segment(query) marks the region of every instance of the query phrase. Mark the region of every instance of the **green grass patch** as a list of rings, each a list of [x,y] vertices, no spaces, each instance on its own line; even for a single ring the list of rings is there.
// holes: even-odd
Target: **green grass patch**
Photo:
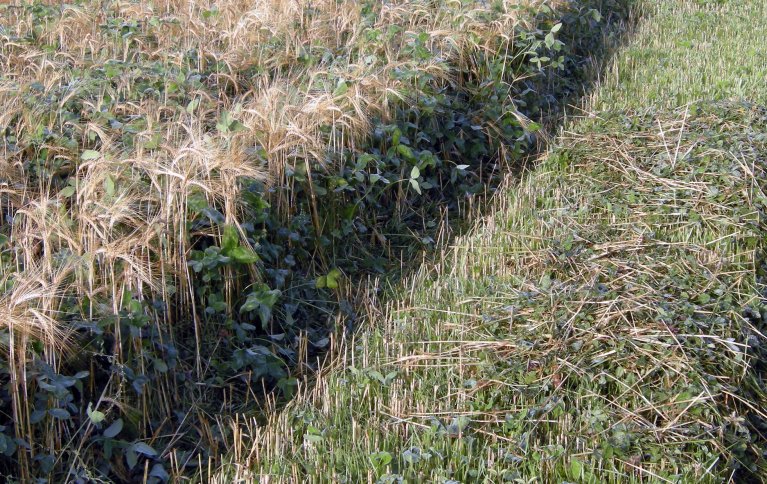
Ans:
[[[764,86],[767,78],[767,46],[759,20],[767,19],[767,2],[759,0],[674,0],[672,1],[645,1],[642,14],[646,20],[640,22],[634,34],[615,61],[597,97],[595,109],[641,109],[651,106],[671,108],[691,102],[705,100],[746,99],[764,104],[767,100],[767,91]]]

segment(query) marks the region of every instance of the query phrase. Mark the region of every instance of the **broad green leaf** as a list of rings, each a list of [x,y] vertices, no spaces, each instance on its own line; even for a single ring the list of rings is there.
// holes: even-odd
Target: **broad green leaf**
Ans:
[[[89,403],[86,412],[91,422],[95,425],[99,424],[105,419],[105,415],[103,412],[96,410],[92,410],[92,405],[93,404]]]
[[[125,288],[122,295],[121,302],[123,307],[128,307],[130,304],[133,298],[132,297],[132,293],[129,289]]]
[[[119,418],[112,423],[109,427],[105,429],[103,433],[104,437],[109,438],[113,438],[117,436],[123,428],[124,424],[123,419]]]
[[[551,28],[551,32],[555,33],[559,31],[562,27],[562,23],[558,23]]]
[[[143,309],[141,301],[134,299],[132,299],[129,303],[129,308],[131,312],[132,313],[137,315],[142,313]]]
[[[229,251],[228,257],[230,257],[239,263],[246,264],[251,264],[256,262],[260,259],[257,254],[248,248],[244,247],[238,246]]]
[[[318,288],[323,288],[327,287],[327,277],[325,276],[321,276],[316,279],[315,283],[315,287]]]
[[[113,454],[114,441],[108,439],[103,442],[103,447],[104,455],[108,461],[111,458]]]
[[[263,328],[266,330],[271,319],[272,311],[270,306],[264,304],[260,304],[258,308],[258,314]]]
[[[393,459],[392,455],[388,452],[383,451],[381,452],[374,453],[369,456],[374,467],[379,468],[384,467],[391,463]]]
[[[374,158],[371,154],[367,153],[366,153],[359,156],[355,167],[356,170],[363,170],[367,167],[368,163],[374,159]]]
[[[407,160],[410,161],[415,159],[415,157],[411,149],[406,145],[402,144],[398,144],[397,147],[397,152],[403,157]]]
[[[91,160],[98,159],[101,155],[98,151],[92,150],[85,150],[81,155],[81,160],[86,161]]]
[[[229,111],[225,110],[221,112],[221,117],[219,122],[229,128],[232,122],[232,119]]]
[[[410,176],[411,180],[415,180],[420,177],[420,169],[416,166],[414,166],[411,171]]]
[[[342,80],[338,82],[337,86],[334,91],[333,96],[335,97],[340,96],[344,94],[348,91],[349,87],[345,81]]]
[[[5,456],[9,457],[13,456],[18,448],[18,445],[16,441],[12,439],[8,436],[3,435],[5,442],[3,453]]]
[[[404,451],[402,454],[402,457],[405,462],[409,464],[417,464],[421,459],[421,453],[420,448],[414,447]]]
[[[132,449],[136,452],[151,457],[157,456],[157,453],[152,447],[147,444],[143,442],[136,442],[132,445]]]
[[[138,456],[136,452],[131,448],[128,448],[125,452],[126,461],[128,466],[128,468],[132,470],[137,464],[138,460]]]
[[[102,422],[103,422],[106,417],[103,412],[99,412],[98,410],[93,410],[88,416],[94,424],[98,424]]]
[[[226,256],[230,256],[229,252],[235,248],[239,245],[239,235],[236,228],[231,225],[226,225],[224,229],[222,236],[222,242],[221,247]]]
[[[281,291],[276,289],[270,290],[265,284],[261,284],[262,287],[259,291],[259,295],[261,299],[262,304],[272,307],[274,306],[281,295]]]
[[[278,381],[277,386],[288,399],[293,396],[297,387],[298,383],[297,378],[283,378]]]
[[[333,268],[325,277],[326,279],[326,283],[327,287],[331,289],[335,289],[339,287],[339,281],[343,275],[341,271],[337,268]]]
[[[339,285],[337,279],[334,278],[328,275],[326,278],[326,283],[328,288],[332,289],[336,289]]]
[[[109,197],[113,197],[115,193],[115,183],[113,179],[110,175],[107,175],[107,176],[104,181],[104,186],[106,193]]]
[[[152,467],[152,469],[150,472],[150,477],[154,477],[158,478],[162,482],[170,482],[170,476],[162,464],[158,463]]]
[[[144,145],[144,148],[152,150],[158,148],[161,140],[161,137],[159,133],[155,133]]]
[[[246,130],[247,128],[244,124],[239,121],[235,120],[229,125],[229,129],[234,133]]]
[[[71,186],[66,187],[60,191],[60,195],[65,198],[69,198],[75,194],[75,187]]]
[[[56,408],[48,410],[49,415],[50,415],[55,418],[61,420],[67,420],[71,417],[69,413],[64,409],[59,408]]]
[[[191,101],[187,104],[186,108],[186,112],[190,114],[191,114],[196,110],[200,103],[200,99],[199,98]]]
[[[546,35],[544,40],[547,47],[550,48],[554,45],[555,41],[555,39],[554,34],[550,33]]]
[[[33,411],[30,417],[30,423],[35,424],[39,423],[40,422],[44,419],[47,414],[48,413],[44,410],[37,410]]]
[[[576,459],[572,459],[571,463],[570,468],[571,477],[576,479],[580,478],[581,475],[583,470],[583,466],[581,462]]]
[[[161,373],[164,373],[168,371],[168,367],[166,362],[163,360],[158,358],[153,360],[155,370]]]
[[[416,179],[411,178],[410,181],[410,183],[415,190],[419,195],[422,193],[418,182]]]
[[[245,303],[240,307],[240,313],[243,313],[255,310],[260,304],[256,297],[252,294],[248,296],[248,297]]]
[[[393,146],[397,146],[399,145],[402,134],[398,127],[396,128],[393,133],[392,138],[392,144]]]

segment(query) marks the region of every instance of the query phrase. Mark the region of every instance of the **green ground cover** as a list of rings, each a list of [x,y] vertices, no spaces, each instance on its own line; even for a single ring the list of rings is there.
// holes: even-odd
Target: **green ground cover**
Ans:
[[[767,99],[767,91],[764,87],[767,70],[767,47],[758,24],[767,17],[767,3],[760,0],[700,0],[688,1],[646,2],[641,15],[652,20],[640,23],[605,78],[594,105],[594,109],[643,109],[651,107],[673,108],[695,101],[709,101],[739,98],[764,104]]]

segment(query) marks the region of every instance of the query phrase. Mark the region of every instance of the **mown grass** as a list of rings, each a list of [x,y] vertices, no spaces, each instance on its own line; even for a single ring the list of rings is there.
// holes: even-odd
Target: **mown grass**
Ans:
[[[746,99],[764,104],[767,100],[767,91],[764,87],[767,68],[767,48],[757,24],[767,17],[767,3],[761,0],[690,0],[688,1],[646,2],[641,14],[654,21],[641,23],[612,67],[596,97],[595,109],[643,109],[650,106],[672,108],[694,101],[708,101],[735,98]]]
[[[764,451],[767,415],[764,375],[765,345],[765,158],[767,154],[767,111],[753,102],[765,100],[761,81],[767,74],[752,19],[764,18],[765,2],[647,1],[634,39],[620,52],[589,107],[589,116],[572,122],[540,164],[520,182],[510,180],[495,209],[470,235],[458,239],[435,264],[425,264],[381,305],[370,303],[367,326],[354,336],[333,341],[336,359],[280,413],[240,435],[218,480],[374,482],[683,482],[762,481],[767,474]]]

